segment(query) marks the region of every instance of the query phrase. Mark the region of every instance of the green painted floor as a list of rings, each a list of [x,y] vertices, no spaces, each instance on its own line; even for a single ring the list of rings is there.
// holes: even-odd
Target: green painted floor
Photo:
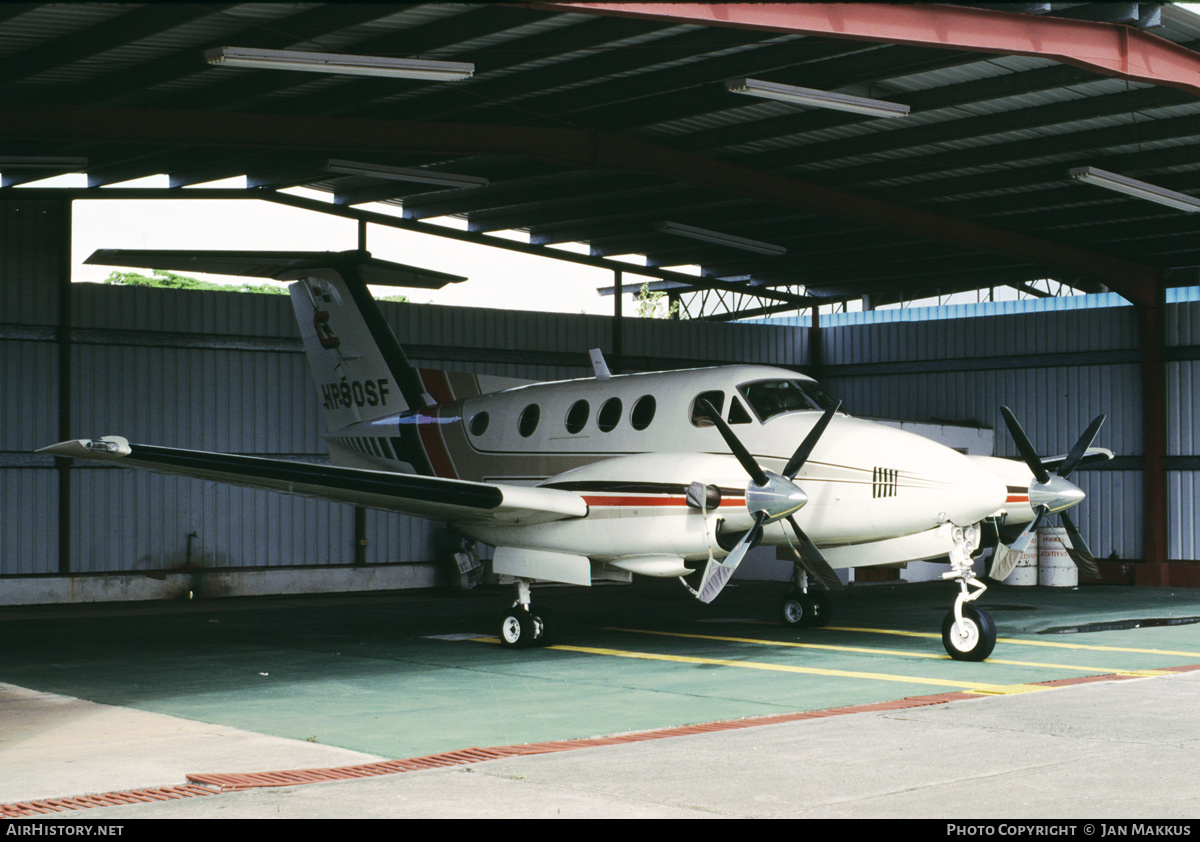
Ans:
[[[827,708],[963,690],[996,693],[1029,691],[1028,684],[1118,672],[1138,672],[1200,663],[1200,623],[1162,624],[1200,616],[1200,590],[1093,586],[1067,590],[994,586],[980,600],[996,620],[1001,639],[989,661],[978,665],[947,659],[938,632],[956,590],[945,584],[851,586],[841,597],[829,629],[787,630],[774,623],[781,586],[750,584],[731,587],[710,607],[694,602],[674,583],[653,582],[644,587],[536,588],[534,604],[547,620],[553,640],[548,648],[512,651],[493,643],[500,612],[512,599],[509,589],[313,597],[227,599],[188,603],[0,608],[0,682],[283,737],[310,740],[390,757],[411,757],[472,746],[492,746],[611,734],[710,721]],[[1107,629],[1061,634],[1039,633],[1054,628],[1100,623]]]

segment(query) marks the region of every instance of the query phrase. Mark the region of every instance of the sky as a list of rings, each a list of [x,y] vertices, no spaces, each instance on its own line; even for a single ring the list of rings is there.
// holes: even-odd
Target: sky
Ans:
[[[357,222],[259,200],[76,200],[73,215],[72,279],[77,282],[98,282],[108,277],[113,268],[83,264],[92,251],[102,248],[159,249],[229,249],[339,251],[358,248]],[[611,271],[375,225],[368,225],[367,249],[378,258],[468,277],[467,281],[438,290],[377,289],[377,294],[405,294],[416,303],[610,315],[613,311],[613,298],[599,295],[596,288],[613,284]],[[40,182],[38,186],[82,186],[83,175]],[[129,182],[122,186],[166,186],[165,176]],[[328,202],[331,194],[301,189],[287,191]],[[383,205],[361,205],[363,209],[398,215],[399,207]],[[465,222],[444,218],[426,221],[464,229]],[[196,278],[229,283],[229,277],[193,274]],[[240,178],[213,186],[244,186]],[[587,254],[586,246],[576,245],[574,250]],[[637,283],[637,276],[627,276],[626,283]],[[632,312],[627,296],[625,312]],[[119,192],[120,185],[104,189]]]

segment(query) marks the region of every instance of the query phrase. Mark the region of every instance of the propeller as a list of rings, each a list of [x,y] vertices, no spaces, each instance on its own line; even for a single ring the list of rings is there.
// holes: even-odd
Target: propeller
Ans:
[[[1030,503],[1035,512],[1035,518],[1010,546],[998,545],[991,575],[997,579],[1006,578],[1015,567],[1020,556],[1027,548],[1042,520],[1049,514],[1057,514],[1068,534],[1069,543],[1063,547],[1084,576],[1099,578],[1100,573],[1089,548],[1066,510],[1080,503],[1085,497],[1083,490],[1068,480],[1080,463],[1105,420],[1103,414],[1092,420],[1053,476],[1046,468],[1011,410],[1002,405],[1001,413],[1017,448],[1034,477],[1029,489]]]
[[[731,451],[752,480],[746,489],[746,505],[756,522],[741,538],[727,557],[719,562],[709,562],[696,597],[708,604],[718,595],[767,524],[787,519],[800,547],[792,546],[803,566],[829,589],[841,589],[841,582],[819,550],[803,531],[792,515],[808,502],[808,496],[793,481],[809,457],[840,405],[840,401],[828,408],[788,461],[782,475],[764,470],[740,441],[721,416],[707,400],[701,399],[698,403],[699,408],[715,425]]]

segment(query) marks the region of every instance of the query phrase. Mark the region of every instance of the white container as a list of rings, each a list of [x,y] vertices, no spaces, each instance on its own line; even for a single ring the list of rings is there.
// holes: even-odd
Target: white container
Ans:
[[[1067,553],[1064,543],[1067,539],[1066,529],[1059,527],[1043,527],[1038,529],[1038,584],[1051,587],[1078,587],[1078,569]]]
[[[1005,585],[1018,586],[1035,586],[1039,583],[1038,560],[1038,541],[1031,542],[1021,555],[1014,569],[1004,581]]]

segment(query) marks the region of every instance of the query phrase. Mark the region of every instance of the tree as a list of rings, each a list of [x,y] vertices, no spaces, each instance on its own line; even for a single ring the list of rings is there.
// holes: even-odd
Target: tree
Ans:
[[[643,284],[636,299],[637,309],[637,317],[642,318],[662,318],[667,319],[680,318],[680,303],[676,301],[669,301],[667,293],[660,291],[651,291],[648,282]]]
[[[148,276],[133,272],[123,272],[113,271],[102,283],[115,285],[142,286],[161,288],[250,293],[283,295],[287,292],[286,288],[268,284],[220,284],[197,279],[162,270],[152,270],[152,275]],[[403,295],[385,296],[377,300],[384,301],[409,302],[408,297]]]
[[[152,270],[152,275],[148,276],[133,272],[123,272],[113,271],[103,283],[117,285],[232,292],[268,294],[285,294],[287,289],[267,284],[232,284],[226,285],[201,280],[161,270]]]

